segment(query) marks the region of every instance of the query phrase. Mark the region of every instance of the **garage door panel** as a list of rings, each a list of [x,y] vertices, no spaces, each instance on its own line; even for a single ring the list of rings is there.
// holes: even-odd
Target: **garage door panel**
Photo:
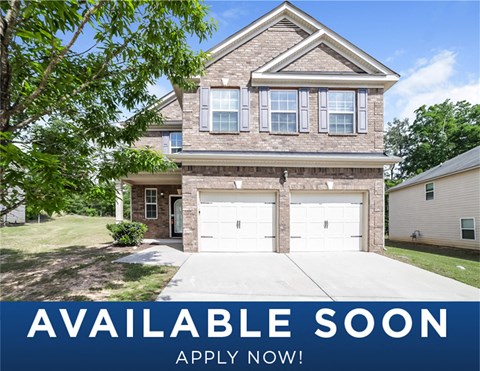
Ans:
[[[201,212],[202,219],[205,221],[214,221],[218,220],[219,215],[218,212],[218,207],[213,205],[202,205]]]
[[[307,214],[308,210],[305,208],[303,208],[299,205],[293,205],[291,206],[290,215],[291,219],[299,222],[302,221],[307,220]]]
[[[326,206],[325,210],[325,214],[329,215],[328,216],[327,220],[343,220],[345,216],[344,213],[344,205],[339,204],[337,205],[330,205]]]
[[[200,194],[200,226],[201,234],[205,235],[204,231],[208,230],[210,239],[201,239],[200,251],[232,251],[236,252],[245,251],[275,251],[275,245],[276,225],[275,221],[276,215],[275,194],[270,192],[243,193],[223,192],[206,192]]]
[[[360,235],[361,230],[360,232],[359,224],[356,222],[347,222],[349,223],[344,223],[345,233],[345,235],[349,236],[356,236]]]
[[[204,222],[202,225],[201,232],[201,236],[214,236],[219,234],[219,223],[215,221],[213,222]]]
[[[269,222],[274,219],[275,213],[275,205],[264,205],[266,206],[261,206],[257,208],[257,220],[261,221],[265,221]]]
[[[316,237],[320,237],[324,235],[324,222],[323,220],[319,222],[310,222],[306,224],[306,232],[309,236]]]
[[[312,205],[309,205],[306,207],[307,211],[308,218],[312,220],[316,220],[319,219],[323,220],[325,215],[325,211],[321,204]]]
[[[325,235],[326,234],[334,236],[344,236],[344,222],[338,221],[328,221],[328,227],[325,231]]]
[[[350,194],[302,193],[292,193],[291,200],[291,251],[357,251],[361,249],[362,238],[353,236],[361,236],[362,212],[362,193]]]
[[[218,236],[223,239],[226,239],[231,237],[233,233],[236,233],[236,221],[235,223],[231,222],[219,222],[218,224],[217,222],[218,228],[217,233],[215,233],[211,236],[215,237]]]

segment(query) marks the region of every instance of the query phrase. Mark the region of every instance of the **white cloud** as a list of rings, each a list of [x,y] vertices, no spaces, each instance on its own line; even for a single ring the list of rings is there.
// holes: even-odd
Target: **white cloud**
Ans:
[[[413,121],[415,116],[414,111],[422,105],[431,105],[441,103],[447,99],[454,101],[466,100],[472,103],[480,103],[480,82],[478,78],[465,80],[465,76],[460,76],[464,80],[458,80],[455,68],[457,58],[457,54],[448,50],[444,50],[439,52],[430,58],[422,58],[417,60],[412,68],[405,72],[399,82],[387,93],[388,101],[386,105],[386,121],[390,121],[395,117],[402,119],[406,117]]]
[[[386,58],[386,62],[389,63],[396,59],[405,53],[405,50],[403,49],[398,49],[394,51],[393,55],[390,56]]]

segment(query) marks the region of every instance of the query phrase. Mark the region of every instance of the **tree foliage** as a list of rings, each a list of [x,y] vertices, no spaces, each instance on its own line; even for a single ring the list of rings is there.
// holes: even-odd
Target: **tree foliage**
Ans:
[[[397,165],[392,172],[392,179],[405,179],[423,172],[465,152],[480,145],[480,105],[474,105],[465,101],[454,103],[447,100],[445,102],[428,107],[424,105],[415,111],[416,117],[413,123],[409,125],[408,120],[395,120],[389,124],[385,137],[385,146],[388,154],[402,157],[404,161]]]
[[[61,211],[66,193],[81,193],[94,189],[100,180],[105,182],[126,174],[141,171],[164,171],[174,166],[159,153],[153,151],[128,149],[151,124],[160,125],[163,119],[154,109],[148,109],[159,98],[149,93],[149,86],[164,74],[176,85],[186,88],[192,87],[189,77],[201,74],[207,57],[203,51],[195,52],[187,44],[187,37],[195,36],[201,40],[209,37],[215,28],[213,21],[206,19],[207,7],[198,0],[174,1],[101,1],[85,0],[55,1],[29,1],[12,0],[0,2],[0,136],[1,170],[0,203],[6,207],[2,214],[25,201],[31,206],[48,211]],[[122,112],[133,112],[133,117],[120,125],[116,124]]]

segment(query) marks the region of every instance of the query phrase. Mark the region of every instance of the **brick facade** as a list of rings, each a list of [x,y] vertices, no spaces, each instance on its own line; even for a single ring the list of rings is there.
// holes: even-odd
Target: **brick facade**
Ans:
[[[278,222],[277,241],[279,241],[278,252],[285,253],[290,251],[290,196],[292,191],[353,192],[361,192],[365,194],[365,202],[363,207],[367,207],[367,216],[368,234],[364,238],[364,246],[367,251],[383,252],[383,214],[384,196],[383,169],[329,168],[279,168],[269,167],[183,166],[182,173],[183,214],[184,219],[183,230],[183,242],[185,251],[194,252],[198,251],[198,194],[203,190],[235,190],[234,180],[242,180],[242,191],[249,190],[266,190],[275,191],[278,196]],[[279,180],[284,170],[288,171],[288,180],[283,185]],[[326,181],[334,181],[333,190],[327,190]]]
[[[251,98],[250,105],[250,131],[226,135],[199,131],[199,92],[184,94],[184,105],[183,146],[185,150],[227,150],[314,152],[375,152],[380,153],[384,152],[383,141],[383,89],[368,89],[368,133],[362,134],[334,135],[326,133],[319,133],[318,126],[318,88],[311,88],[309,96],[310,133],[276,134],[259,131],[259,107],[258,88],[251,88],[250,93]],[[205,79],[201,81],[206,85]]]
[[[132,200],[131,204],[132,216],[132,220],[146,224],[148,228],[145,238],[170,238],[170,218],[169,201],[170,195],[179,195],[177,190],[181,189],[181,185],[133,185],[131,188],[131,194]],[[145,219],[145,188],[157,188],[157,219]],[[163,198],[160,194],[163,193]]]
[[[208,66],[199,83],[199,87],[248,87],[250,92],[249,132],[219,134],[199,130],[200,102],[200,90],[183,91],[182,109],[177,100],[162,109],[161,113],[170,119],[182,119],[183,149],[199,151],[258,151],[313,152],[384,153],[383,135],[384,88],[368,88],[367,112],[368,132],[360,134],[336,135],[319,132],[318,114],[319,108],[319,87],[309,88],[309,133],[277,134],[259,131],[259,89],[251,86],[251,73],[291,48],[310,35],[289,22],[279,22],[226,54]],[[383,252],[384,234],[383,225],[384,193],[383,168],[306,168],[298,167],[284,168],[268,166],[261,167],[233,166],[190,166],[184,162],[182,170],[183,222],[183,235],[184,251],[198,252],[198,231],[199,193],[203,190],[235,190],[234,181],[242,180],[242,190],[272,191],[276,193],[278,213],[277,224],[277,251],[284,253],[290,251],[290,202],[291,192],[298,191],[337,192],[349,192],[362,193],[364,206],[363,251]],[[283,68],[286,72],[317,72],[355,74],[366,75],[365,71],[326,45],[321,44]],[[177,194],[178,186],[157,186],[158,193],[163,192],[165,196],[158,198],[158,220],[144,220],[144,188],[150,186],[132,186],[133,219],[146,223],[149,227],[148,237],[169,238],[168,194]],[[161,136],[150,135],[141,139],[140,143],[156,148],[161,148]],[[285,169],[289,174],[288,181],[281,185],[280,177]],[[334,183],[333,190],[327,190],[326,181]],[[226,86],[222,79],[228,79]]]

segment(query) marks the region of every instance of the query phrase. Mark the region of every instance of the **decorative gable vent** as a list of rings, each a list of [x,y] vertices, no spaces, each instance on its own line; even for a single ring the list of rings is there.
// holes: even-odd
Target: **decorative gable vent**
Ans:
[[[286,18],[284,18],[270,28],[275,30],[285,29],[292,29],[299,30],[300,28],[292,22]]]

